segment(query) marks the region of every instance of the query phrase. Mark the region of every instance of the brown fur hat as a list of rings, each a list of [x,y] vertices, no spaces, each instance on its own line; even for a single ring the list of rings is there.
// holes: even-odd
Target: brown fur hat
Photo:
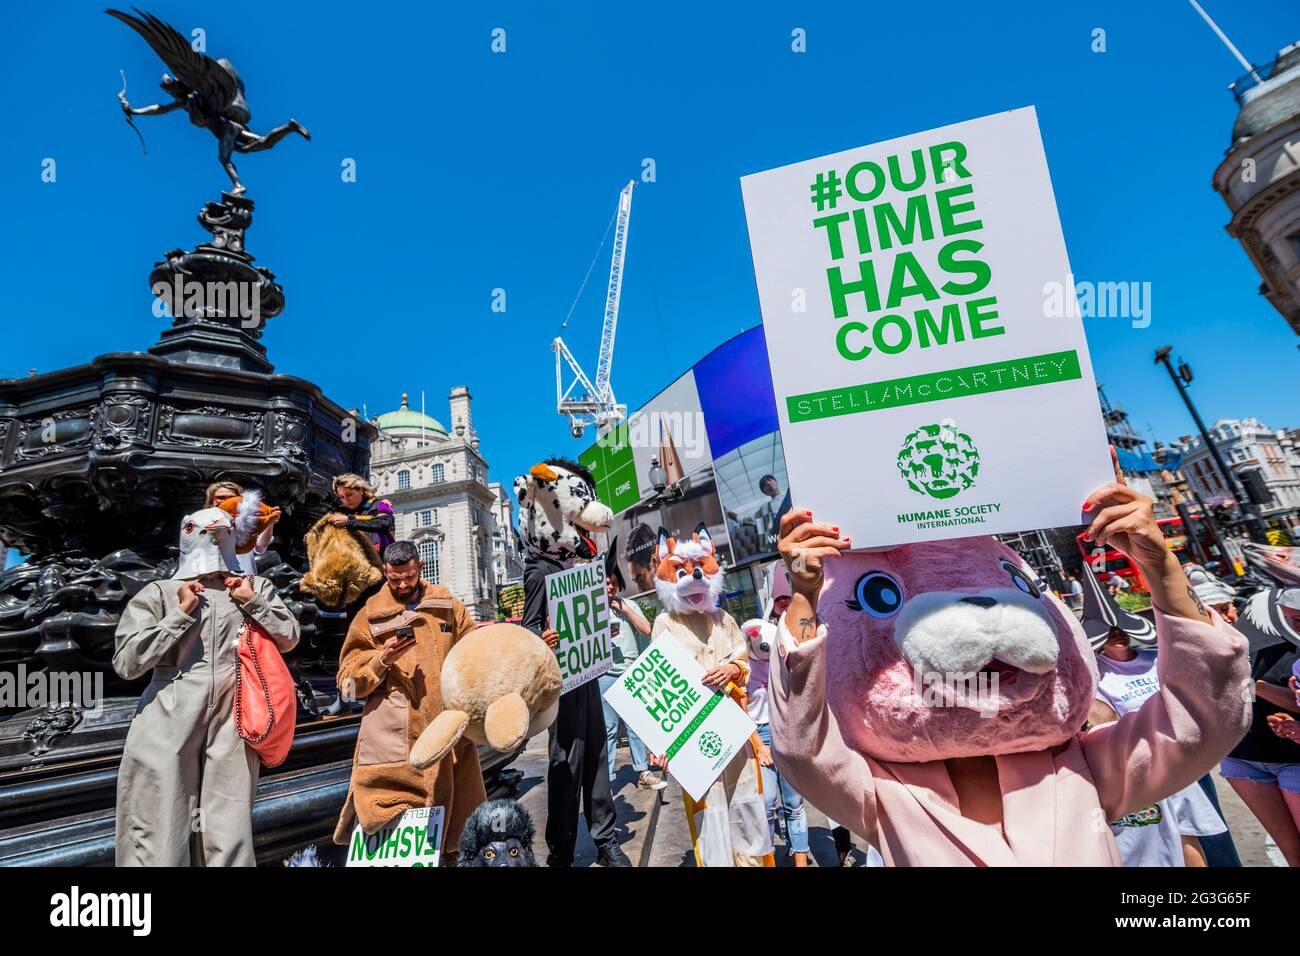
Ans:
[[[318,603],[330,609],[339,609],[355,601],[367,590],[382,580],[381,559],[375,547],[364,533],[331,524],[323,516],[306,535],[309,569],[299,583],[300,590],[315,597]]]

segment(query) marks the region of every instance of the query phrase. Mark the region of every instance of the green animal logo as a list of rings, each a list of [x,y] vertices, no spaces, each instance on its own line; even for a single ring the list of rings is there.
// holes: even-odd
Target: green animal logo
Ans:
[[[712,759],[717,757],[721,754],[723,747],[722,738],[716,732],[708,731],[701,735],[698,741],[698,746],[702,754],[707,758]]]
[[[975,484],[978,475],[980,462],[979,453],[969,436],[958,431],[952,421],[939,424],[924,425],[907,435],[897,458],[897,465],[901,475],[915,492],[939,499],[949,499]]]

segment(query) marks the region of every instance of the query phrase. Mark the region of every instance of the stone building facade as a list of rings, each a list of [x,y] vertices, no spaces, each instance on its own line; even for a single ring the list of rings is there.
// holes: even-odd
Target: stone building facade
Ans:
[[[1287,433],[1272,430],[1256,418],[1220,419],[1210,428],[1210,435],[1227,465],[1244,485],[1248,482],[1264,490],[1271,501],[1256,506],[1258,514],[1267,521],[1272,519],[1286,527],[1300,526],[1300,476],[1289,457],[1289,448],[1285,443]],[[1181,468],[1191,490],[1212,505],[1233,497],[1231,489],[1227,488],[1200,436],[1184,438],[1185,457]]]
[[[1273,61],[1255,68],[1230,86],[1240,106],[1227,153],[1213,175],[1213,184],[1232,212],[1225,229],[1238,240],[1261,276],[1259,290],[1286,320],[1292,329],[1300,335],[1300,147],[1300,43],[1293,43],[1282,49]]]
[[[449,396],[450,430],[433,417],[409,407],[408,395],[402,394],[400,408],[380,415],[373,421],[381,433],[372,446],[370,479],[378,496],[390,501],[396,516],[396,538],[417,544],[428,580],[447,586],[478,621],[494,621],[497,589],[493,544],[497,497],[488,482],[488,469],[472,419],[470,393],[465,386],[452,388]]]

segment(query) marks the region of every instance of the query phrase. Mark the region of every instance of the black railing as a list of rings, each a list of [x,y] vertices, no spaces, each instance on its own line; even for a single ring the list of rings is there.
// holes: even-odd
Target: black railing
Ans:
[[[1278,68],[1280,63],[1283,72],[1292,67],[1300,64],[1300,60],[1293,51],[1283,56],[1279,56],[1264,64],[1255,66],[1252,70],[1237,79],[1229,85],[1229,89],[1240,104],[1245,93],[1264,82],[1270,80],[1279,72]]]

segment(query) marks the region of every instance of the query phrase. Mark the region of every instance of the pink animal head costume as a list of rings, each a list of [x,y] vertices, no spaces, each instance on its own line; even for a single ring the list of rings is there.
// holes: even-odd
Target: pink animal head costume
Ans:
[[[989,536],[916,544],[875,552],[857,552],[829,561],[817,612],[827,626],[826,673],[828,702],[847,743],[859,752],[883,761],[919,762],[958,757],[1039,751],[1065,742],[1080,731],[1094,695],[1097,673],[1087,638],[1071,612],[1040,587],[1036,575],[1018,555]],[[969,685],[972,696],[952,693]],[[976,673],[980,682],[962,683]],[[973,695],[977,685],[988,692]]]
[[[778,635],[776,625],[768,621],[749,619],[741,627],[747,641],[748,660],[750,667],[749,688],[766,687],[769,681],[770,657],[773,650],[777,645]]]

